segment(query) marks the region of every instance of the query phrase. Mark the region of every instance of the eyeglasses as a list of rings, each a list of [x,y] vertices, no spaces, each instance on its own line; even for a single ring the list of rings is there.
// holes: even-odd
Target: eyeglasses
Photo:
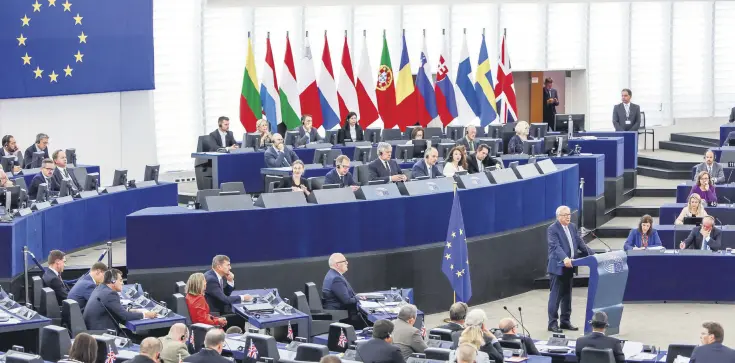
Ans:
[[[567,217],[572,215],[569,213],[564,213],[566,214],[560,214],[559,216],[563,217]]]
[[[344,260],[336,262],[336,264],[347,263],[348,261],[347,260]]]
[[[350,167],[350,165],[337,165],[343,169],[349,169]]]
[[[48,170],[53,170],[53,168],[44,167],[41,169]]]

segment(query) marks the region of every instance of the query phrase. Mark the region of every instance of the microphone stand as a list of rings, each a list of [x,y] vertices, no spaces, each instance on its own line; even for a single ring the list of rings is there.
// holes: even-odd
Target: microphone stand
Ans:
[[[127,340],[123,347],[126,347],[130,339],[122,328],[121,328],[119,323],[114,317],[105,305],[101,300],[101,298],[97,297],[97,301],[101,304],[104,309],[116,325],[116,331],[119,331],[118,330],[124,335]]]
[[[529,338],[531,338],[530,332],[526,329],[523,323],[522,309],[521,306],[518,306],[519,315],[521,319],[521,325],[522,327],[525,331]]]
[[[503,306],[503,309],[507,311],[515,320],[519,322],[522,328],[528,335],[530,338],[530,334],[523,324],[521,320],[517,319],[510,311],[507,307],[508,306]],[[520,309],[519,310],[520,312]]]

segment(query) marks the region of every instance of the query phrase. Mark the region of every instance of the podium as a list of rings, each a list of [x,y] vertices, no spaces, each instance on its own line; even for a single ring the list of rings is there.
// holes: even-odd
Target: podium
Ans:
[[[585,319],[584,333],[588,335],[592,330],[590,323],[593,313],[601,311],[608,315],[608,323],[607,334],[611,335],[618,334],[623,311],[623,299],[628,277],[627,254],[623,251],[617,251],[589,256],[571,261],[574,266],[588,266],[590,271]]]

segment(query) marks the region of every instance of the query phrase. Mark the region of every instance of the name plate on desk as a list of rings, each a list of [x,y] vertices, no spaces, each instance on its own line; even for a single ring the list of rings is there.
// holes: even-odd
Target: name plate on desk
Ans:
[[[369,141],[358,141],[356,142],[345,142],[344,146],[351,146],[355,147],[360,146],[372,146],[372,143]]]
[[[449,192],[453,192],[454,185],[454,180],[451,178],[437,178],[435,179],[430,179],[411,181],[399,183],[398,187],[402,194],[412,196],[430,194]]]
[[[127,190],[126,186],[122,185],[118,185],[120,186],[110,186],[105,188],[103,192],[109,194],[109,193],[113,193],[125,191]]]
[[[32,214],[32,210],[29,208],[22,208],[17,211],[17,216],[22,216],[20,217],[26,216]]]
[[[47,201],[46,202],[42,202],[33,204],[31,208],[33,210],[40,211],[51,207],[51,203]]]
[[[356,198],[363,200],[376,200],[401,197],[401,193],[399,192],[398,187],[395,183],[389,183],[385,184],[373,185],[362,186],[355,192]]]
[[[63,196],[65,197],[60,197],[56,198],[53,202],[54,205],[57,205],[66,203],[73,202],[73,197],[69,196]]]
[[[305,147],[307,149],[315,149],[328,148],[332,148],[333,146],[332,144],[328,143],[308,143],[310,144],[306,144]]]
[[[348,187],[346,188],[325,189],[315,190],[311,192],[312,199],[310,202],[317,204],[323,204],[342,203],[347,202],[356,201],[356,197],[354,192]]]
[[[487,186],[491,185],[487,176],[483,173],[478,173],[474,174],[460,175],[455,175],[454,178],[457,182],[459,188],[466,189],[473,189]]]
[[[91,190],[93,191],[81,191],[80,193],[80,197],[83,199],[89,198],[91,197],[98,196],[98,192],[95,190]]]
[[[136,188],[142,188],[154,186],[158,185],[156,181],[154,180],[148,180],[150,181],[145,181],[137,182],[135,185]]]

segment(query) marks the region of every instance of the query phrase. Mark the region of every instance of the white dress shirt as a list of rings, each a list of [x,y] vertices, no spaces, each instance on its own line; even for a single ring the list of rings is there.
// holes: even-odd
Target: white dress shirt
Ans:
[[[443,175],[446,177],[453,177],[455,173],[466,170],[460,165],[455,166],[453,163],[449,162],[445,164],[443,171]]]
[[[226,139],[227,133],[222,131],[223,130],[218,129],[219,134],[221,138],[222,147],[226,147]]]
[[[349,130],[351,138],[354,141],[356,141],[356,127],[351,125]]]

